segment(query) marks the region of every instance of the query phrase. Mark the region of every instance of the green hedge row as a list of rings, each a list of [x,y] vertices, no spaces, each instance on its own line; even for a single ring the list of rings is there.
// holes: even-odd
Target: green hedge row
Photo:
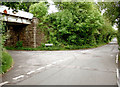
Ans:
[[[80,46],[86,45],[93,46],[102,43],[108,43],[112,39],[115,32],[110,23],[103,17],[98,9],[94,4],[95,3],[89,2],[73,2],[75,3],[69,2],[64,2],[60,3],[56,3],[59,4],[59,9],[60,11],[56,13],[54,13],[47,15],[45,15],[45,12],[48,13],[47,12],[45,7],[40,7],[42,6],[40,5],[45,6],[45,3],[41,3],[33,5],[30,8],[30,12],[34,14],[34,16],[38,17],[40,19],[39,28],[41,28],[44,32],[46,36],[47,39],[46,43],[52,43],[56,46],[59,46],[64,47],[73,45]],[[40,14],[41,13],[43,12],[44,13],[41,17]],[[38,9],[41,9],[40,13],[39,11]],[[37,9],[36,9],[36,5],[37,7]]]

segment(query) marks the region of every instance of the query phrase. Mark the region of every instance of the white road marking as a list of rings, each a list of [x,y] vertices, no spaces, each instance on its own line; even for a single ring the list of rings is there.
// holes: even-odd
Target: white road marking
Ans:
[[[86,69],[89,70],[91,68],[89,67],[82,67],[82,69]]]
[[[56,64],[58,62],[54,62],[51,64]]]
[[[40,70],[53,66],[53,65],[61,62],[64,61],[69,60],[67,59],[63,59],[65,60],[60,60],[55,62],[51,62],[53,63],[47,65],[43,67],[41,67],[35,70]],[[20,75],[20,76],[13,78],[13,80],[16,80],[24,77],[24,75]],[[27,73],[29,75],[35,72],[36,71],[31,71]],[[9,82],[4,82],[6,83],[0,83],[3,84],[7,84]],[[21,66],[20,65],[20,67],[21,67]]]
[[[20,76],[13,78],[13,80],[16,80],[24,77],[24,75],[20,75]]]
[[[118,87],[120,87],[120,80],[117,80]]]
[[[59,60],[59,62],[65,61],[63,60]]]
[[[40,70],[45,69],[45,67],[41,67],[35,70]]]
[[[44,67],[51,67],[52,65],[53,64],[49,64]]]
[[[27,73],[28,75],[34,73],[36,71],[31,71]]]
[[[80,52],[84,53],[92,50],[83,50]]]
[[[59,60],[59,61],[53,62],[51,63],[53,65],[53,64],[56,64],[68,60],[68,59]],[[69,58],[70,59],[70,58]]]
[[[6,82],[0,83],[0,86],[4,85],[10,82],[6,81]]]
[[[117,77],[119,80],[119,69],[117,67]]]
[[[117,81],[118,87],[120,87],[120,82],[119,71],[118,66],[116,70],[117,72]],[[116,56],[116,62],[118,65],[118,53]]]
[[[58,60],[60,61],[52,62],[52,63],[47,65],[43,67],[41,67],[35,70],[39,70],[38,71],[43,69],[48,68],[54,65],[63,61],[66,61],[64,60]],[[68,60],[68,59],[67,58],[67,60]]]
[[[116,63],[118,63],[118,53],[116,56]]]

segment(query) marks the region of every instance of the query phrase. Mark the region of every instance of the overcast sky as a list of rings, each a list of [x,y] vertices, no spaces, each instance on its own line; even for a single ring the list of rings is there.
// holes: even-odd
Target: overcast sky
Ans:
[[[49,15],[51,13],[58,12],[58,10],[55,6],[53,1],[51,0],[47,0],[50,5],[48,11]]]

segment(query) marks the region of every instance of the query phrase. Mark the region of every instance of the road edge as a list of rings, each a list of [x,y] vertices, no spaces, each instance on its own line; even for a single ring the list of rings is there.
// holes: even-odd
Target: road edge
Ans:
[[[117,83],[118,87],[120,87],[120,77],[119,79],[120,73],[119,75],[120,71],[119,73],[118,62],[119,64],[118,59],[118,52],[116,56],[116,60],[117,68],[116,67],[117,76],[116,74],[117,79]]]

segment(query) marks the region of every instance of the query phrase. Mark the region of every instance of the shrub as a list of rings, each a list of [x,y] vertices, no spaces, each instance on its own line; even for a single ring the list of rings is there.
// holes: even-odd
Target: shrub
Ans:
[[[88,44],[91,46],[95,45],[99,43],[106,42],[106,44],[109,40],[112,34],[113,30],[111,25],[106,21],[104,19],[98,10],[93,4],[94,3],[84,2],[77,2],[73,3],[69,2],[62,2],[64,3],[60,3],[60,7],[62,7],[62,8],[60,12],[54,13],[48,16],[46,20],[47,24],[48,22],[49,24],[48,26],[50,27],[49,32],[49,36],[50,38],[48,42],[51,42],[57,45],[60,45],[57,43],[62,43],[64,45],[80,45],[80,46]],[[104,40],[101,39],[104,37]]]
[[[19,48],[23,47],[23,41],[19,41],[16,43],[16,47]]]
[[[117,35],[118,43],[120,47],[120,30],[119,28]]]

